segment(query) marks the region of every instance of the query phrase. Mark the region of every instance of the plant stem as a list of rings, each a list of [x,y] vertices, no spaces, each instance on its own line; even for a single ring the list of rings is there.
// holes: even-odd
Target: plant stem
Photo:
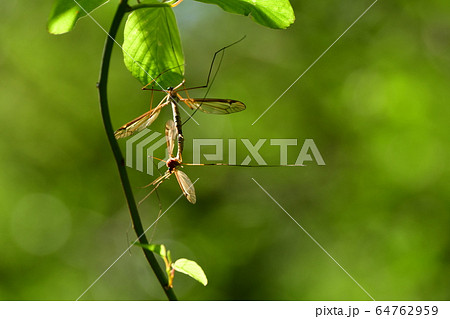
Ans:
[[[124,16],[128,12],[130,8],[126,0],[121,0],[112,23],[105,43],[102,60],[99,81],[97,85],[99,92],[99,100],[102,118],[107,137],[117,164],[120,178],[128,205],[134,229],[141,244],[148,244],[134,197],[126,170],[124,159],[118,144],[115,138],[110,116],[107,95],[107,85],[111,56],[115,38],[119,27]],[[151,251],[142,248],[146,258],[162,287],[169,300],[177,300],[173,289],[169,287],[168,282],[163,270],[160,267],[154,255]]]

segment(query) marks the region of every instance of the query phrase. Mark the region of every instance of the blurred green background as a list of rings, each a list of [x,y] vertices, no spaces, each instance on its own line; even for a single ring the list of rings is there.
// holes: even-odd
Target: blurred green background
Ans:
[[[218,7],[186,0],[175,9],[186,58],[186,80],[190,86],[204,83],[213,52],[247,34],[247,39],[228,50],[209,96],[244,100],[247,111],[224,117],[196,113],[200,127],[190,120],[183,130],[187,138],[185,161],[191,161],[192,138],[248,138],[254,143],[260,138],[313,138],[327,166],[310,163],[305,167],[265,168],[189,167],[183,170],[196,181],[197,204],[192,205],[182,198],[161,219],[153,241],[166,244],[175,258],[195,259],[204,269],[210,282],[207,288],[179,273],[175,278],[175,291],[181,300],[369,300],[366,294],[254,183],[256,179],[376,300],[450,299],[450,194],[449,150],[450,8],[447,1],[380,1],[253,126],[252,122],[370,5],[372,1],[292,1],[297,21],[287,30],[269,30],[242,16],[227,14]],[[0,44],[1,153],[0,188],[0,300],[75,300],[125,250],[134,236],[117,171],[101,122],[95,87],[105,35],[88,17],[80,20],[72,33],[56,37],[46,33],[46,21],[53,2],[1,1]],[[82,300],[166,300],[140,249],[132,248],[83,296]],[[119,48],[115,46],[111,70],[109,97],[114,127],[118,127],[148,109],[150,96],[125,68]],[[159,193],[164,210],[181,194],[174,178],[162,184]],[[130,176],[138,201],[149,191],[141,188],[154,178],[129,168]],[[158,199],[152,195],[140,208],[145,225],[151,225],[158,212]],[[112,1],[93,14],[107,30],[118,1]],[[261,152],[268,163],[279,163],[279,148],[266,143]],[[161,132],[170,109],[163,111],[153,129]],[[295,160],[301,147],[290,146],[289,161]],[[237,153],[241,161],[246,155],[242,146]]]

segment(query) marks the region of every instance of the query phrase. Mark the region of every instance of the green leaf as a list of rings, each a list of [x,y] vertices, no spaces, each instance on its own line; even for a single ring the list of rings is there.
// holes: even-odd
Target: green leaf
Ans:
[[[159,255],[164,258],[166,257],[166,249],[164,245],[154,244],[147,244],[135,243],[136,246],[139,246],[151,251]]]
[[[161,7],[159,8],[148,8],[136,10],[131,13],[128,18],[125,26],[123,47],[124,53],[124,61],[126,66],[131,73],[136,78],[145,86],[157,77],[155,88],[164,89],[178,85],[184,79],[184,59],[179,32],[172,9],[168,7]]]
[[[224,11],[249,16],[256,22],[265,26],[276,29],[285,29],[295,21],[295,16],[292,8],[288,0],[197,0],[195,1],[212,4],[215,4],[222,8]]]
[[[62,34],[71,31],[74,27],[78,19],[79,19],[86,15],[85,10],[88,12],[92,12],[93,10],[109,1],[110,0],[77,0],[79,7],[74,0],[55,0],[50,16],[48,20],[47,28],[49,33],[54,34]]]
[[[206,276],[202,268],[194,261],[182,258],[183,259],[179,259],[173,264],[173,268],[177,271],[185,274],[191,277],[199,282],[205,286],[207,285],[208,281]]]

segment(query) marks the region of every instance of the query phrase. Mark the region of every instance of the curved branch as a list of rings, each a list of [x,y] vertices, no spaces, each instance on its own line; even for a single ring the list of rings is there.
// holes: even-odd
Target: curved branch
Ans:
[[[110,116],[107,95],[107,86],[111,56],[115,38],[121,22],[124,16],[130,9],[127,0],[121,0],[110,28],[108,36],[105,43],[102,60],[100,74],[100,78],[97,87],[99,91],[99,100],[102,118],[107,137],[117,164],[121,182],[126,198],[134,229],[141,244],[148,244],[134,197],[127,173],[123,156],[115,138]],[[173,289],[169,287],[167,279],[163,271],[160,267],[153,253],[143,248],[143,251],[147,260],[165,292],[169,300],[177,300]]]

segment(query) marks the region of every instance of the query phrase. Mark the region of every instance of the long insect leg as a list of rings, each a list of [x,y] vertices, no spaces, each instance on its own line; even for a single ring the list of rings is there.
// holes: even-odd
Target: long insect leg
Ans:
[[[154,237],[158,223],[162,213],[162,205],[160,197],[157,189],[155,189],[155,192],[158,199],[159,209],[159,210],[156,221],[154,223],[152,232],[150,237],[149,238],[149,243],[151,243]]]
[[[144,187],[147,187],[153,185],[154,187],[150,192],[150,193],[145,196],[141,201],[139,201],[138,205],[140,205],[159,187],[162,182],[168,178],[172,174],[168,171],[166,171],[166,173],[158,178],[156,180],[149,184]]]
[[[226,46],[215,52],[209,69],[207,80],[205,85],[196,87],[186,88],[182,89],[182,90],[187,92],[189,90],[203,88],[207,88],[207,90],[204,95],[204,98],[206,98],[217,75],[223,60],[224,55],[224,51],[228,48],[242,41],[246,36],[244,36],[239,40],[233,43]],[[222,53],[217,69],[213,76],[211,81],[211,85],[209,85],[214,64],[216,58],[219,53]],[[188,120],[187,118],[183,124],[183,125],[187,123],[195,114],[197,112],[198,108],[189,116]],[[188,93],[186,93],[189,99],[190,99]]]
[[[208,74],[207,80],[205,85],[194,87],[193,87],[182,89],[183,91],[188,90],[204,88],[207,88],[209,85],[213,68],[215,60],[218,54],[222,52],[226,49],[242,41],[246,36],[245,36],[240,39],[222,48],[214,53],[213,57]],[[223,57],[223,55],[222,55],[218,68],[216,71],[214,77],[213,75],[213,80],[211,80],[211,86],[219,70]]]

